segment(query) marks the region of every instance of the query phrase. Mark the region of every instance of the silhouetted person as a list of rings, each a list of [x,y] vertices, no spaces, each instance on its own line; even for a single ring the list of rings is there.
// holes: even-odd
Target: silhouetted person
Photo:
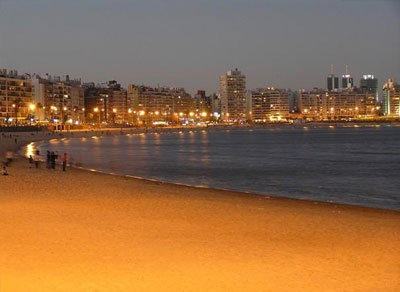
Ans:
[[[62,167],[64,172],[66,171],[67,161],[67,153],[64,153],[63,157],[62,158]]]
[[[51,167],[51,155],[50,151],[47,151],[46,166],[49,170]]]
[[[32,155],[30,155],[29,158],[29,168],[33,168],[33,163],[34,161]]]
[[[51,169],[55,169],[56,163],[56,156],[54,152],[51,152],[50,158],[51,160]]]
[[[34,164],[36,169],[40,168],[39,167],[40,159],[40,155],[36,153],[40,153],[39,152],[37,149],[35,156],[34,154]]]

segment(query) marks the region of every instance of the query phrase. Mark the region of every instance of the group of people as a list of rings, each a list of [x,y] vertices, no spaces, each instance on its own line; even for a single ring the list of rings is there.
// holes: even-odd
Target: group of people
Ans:
[[[58,159],[59,161],[59,155],[57,151],[47,151],[46,162],[46,168],[49,169],[56,169],[57,161]],[[34,168],[32,167],[39,168],[39,164],[41,160],[41,156],[39,150],[36,150],[35,155],[31,155],[29,156],[29,160],[30,168]],[[65,154],[60,158],[62,163],[62,170],[66,172],[67,162],[67,153],[63,153]]]
[[[41,156],[39,150],[36,150],[34,154],[33,152],[28,158],[30,168],[39,168],[42,161],[46,160],[46,165],[48,169],[56,169],[56,166],[58,163],[62,165],[62,170],[66,172],[67,166],[67,153],[61,156],[59,156],[57,151],[53,152],[47,151],[47,160],[45,157]],[[10,145],[10,149],[5,152],[5,160],[0,160],[0,175],[9,176],[8,169],[11,165],[14,159],[17,157],[11,148],[15,148],[14,146]],[[19,140],[17,139],[18,135],[12,134],[0,133],[0,142],[2,145],[2,140],[6,141],[7,144],[11,144],[5,140],[13,140],[18,147]],[[50,135],[56,133],[45,133],[42,135]],[[35,133],[37,134],[31,133],[31,135],[39,135],[39,132]],[[60,137],[64,136],[60,132]]]
[[[64,155],[60,157],[59,156],[57,151],[53,152],[54,151],[47,151],[46,163],[46,167],[49,169],[56,169],[57,161],[61,159],[62,171],[66,172],[67,167],[67,153],[64,153]],[[40,162],[42,161],[41,156],[39,150],[36,150],[34,155],[30,154],[28,159],[29,163],[29,167],[32,168],[36,168],[36,169],[40,168]],[[8,174],[7,167],[11,166],[11,164],[13,161],[14,157],[14,153],[11,151],[7,151],[5,155],[5,160],[2,167],[2,175],[7,176],[8,176]]]
[[[47,151],[46,166],[49,169],[56,169],[56,163],[59,158],[59,155],[57,151]],[[62,166],[62,170],[65,171],[66,171],[67,163],[67,153],[63,153],[65,154],[61,157]]]
[[[29,155],[28,161],[29,161],[30,168],[34,168],[32,167],[35,166],[35,168],[39,168],[39,165],[41,160],[40,151],[38,150],[36,150],[34,155]]]

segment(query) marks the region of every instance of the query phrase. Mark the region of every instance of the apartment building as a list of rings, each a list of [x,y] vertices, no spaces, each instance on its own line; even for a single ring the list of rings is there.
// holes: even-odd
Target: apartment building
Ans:
[[[286,121],[289,117],[289,106],[290,92],[283,89],[279,89],[271,87],[267,87],[265,88],[258,89],[250,91],[250,110],[249,115],[251,120],[255,122],[280,121]]]
[[[222,119],[228,121],[238,122],[246,120],[246,76],[244,75],[237,69],[229,71],[226,74],[220,77],[220,87],[221,107],[221,111]]]
[[[400,85],[396,84],[393,80],[394,79],[390,79],[384,84],[383,89],[383,111],[385,116],[392,117],[400,117]]]
[[[12,70],[0,69],[0,124],[21,123],[29,123],[29,120],[33,117],[36,108],[33,102],[33,90],[32,83],[28,76],[24,75],[18,75],[17,70]]]
[[[299,93],[299,106],[303,117],[309,120],[319,121],[328,120],[355,119],[362,118],[373,118],[379,115],[379,107],[376,101],[376,94],[357,89],[350,89],[348,90],[333,92],[318,90]]]
[[[154,88],[147,86],[138,86],[131,83],[128,87],[128,99],[131,106],[131,111],[134,113],[138,113],[140,119],[147,122],[156,120],[165,121],[177,121],[181,118],[188,117],[193,110],[193,100],[190,95],[182,88],[178,88],[158,87]]]

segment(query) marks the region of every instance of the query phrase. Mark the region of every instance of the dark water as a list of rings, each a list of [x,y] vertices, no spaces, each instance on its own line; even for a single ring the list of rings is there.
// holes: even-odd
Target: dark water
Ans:
[[[49,148],[61,152],[67,152],[76,161],[82,162],[84,167],[113,173],[131,175],[171,182],[228,189],[311,200],[335,202],[400,210],[400,127],[380,126],[382,127],[338,128],[284,128],[249,130],[241,130],[137,135],[55,141],[41,145],[42,153]]]

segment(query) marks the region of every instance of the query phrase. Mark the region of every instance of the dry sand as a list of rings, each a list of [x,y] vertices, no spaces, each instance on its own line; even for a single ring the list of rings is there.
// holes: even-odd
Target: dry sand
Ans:
[[[29,169],[27,161],[21,159],[10,168],[8,177],[0,177],[0,292],[111,291],[400,291],[400,212],[337,205],[269,198],[238,193],[178,186],[70,169],[65,173],[44,169]],[[13,146],[2,140],[0,150]]]

